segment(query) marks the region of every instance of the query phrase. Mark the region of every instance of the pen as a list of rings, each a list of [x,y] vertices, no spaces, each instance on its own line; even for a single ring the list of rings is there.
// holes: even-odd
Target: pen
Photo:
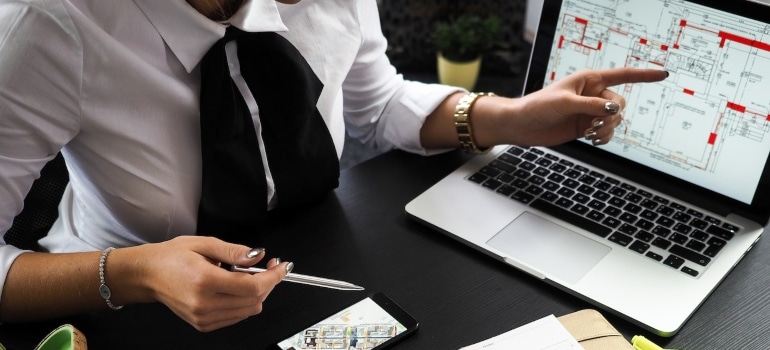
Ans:
[[[286,281],[334,289],[343,290],[364,290],[364,288],[360,286],[347,282],[336,280],[312,276],[293,273],[288,273],[284,279]],[[234,265],[230,269],[231,271],[240,272],[251,273],[253,274],[267,271],[267,269],[255,267],[246,267]]]

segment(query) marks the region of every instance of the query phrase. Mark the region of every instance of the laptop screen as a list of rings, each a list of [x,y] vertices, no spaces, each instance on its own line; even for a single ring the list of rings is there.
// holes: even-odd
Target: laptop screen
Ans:
[[[535,91],[579,70],[621,67],[651,68],[670,71],[670,76],[662,82],[616,86],[610,89],[626,98],[624,121],[616,130],[613,140],[605,146],[584,148],[601,150],[720,195],[750,206],[756,199],[766,169],[770,145],[770,24],[752,18],[768,18],[769,7],[744,1],[618,0],[570,0],[566,1],[546,1],[527,79],[526,93]]]

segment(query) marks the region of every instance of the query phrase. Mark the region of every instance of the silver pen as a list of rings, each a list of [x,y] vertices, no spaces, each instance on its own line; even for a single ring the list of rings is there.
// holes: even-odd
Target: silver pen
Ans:
[[[364,288],[360,286],[347,282],[336,280],[312,276],[294,273],[290,273],[282,280],[298,283],[316,286],[341,290],[364,290]],[[253,267],[246,267],[234,265],[230,267],[231,271],[240,272],[251,273],[251,274],[264,272],[268,270],[263,268]]]

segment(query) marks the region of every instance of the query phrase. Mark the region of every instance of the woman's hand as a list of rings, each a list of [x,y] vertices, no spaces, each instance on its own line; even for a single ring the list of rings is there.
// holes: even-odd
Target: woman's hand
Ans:
[[[503,110],[494,119],[499,126],[489,132],[497,132],[498,143],[511,143],[530,146],[551,146],[578,138],[584,138],[592,141],[594,145],[606,144],[612,137],[615,129],[622,121],[622,112],[627,102],[623,97],[607,89],[609,87],[629,83],[652,82],[663,80],[669,75],[666,71],[645,69],[620,68],[614,69],[581,71],[570,75],[543,89],[520,98],[504,102],[509,108]],[[482,102],[486,97],[479,100],[477,104]],[[475,112],[483,113],[478,108]]]
[[[169,307],[174,313],[197,329],[205,332],[231,325],[261,312],[265,300],[274,287],[282,280],[294,264],[280,263],[278,259],[272,259],[267,265],[268,271],[254,275],[229,271],[219,267],[220,263],[248,266],[254,265],[264,258],[264,250],[228,243],[212,237],[182,236],[165,242],[115,250],[110,255],[107,268],[110,286],[114,292],[114,303],[120,304],[123,295],[134,301],[159,301]],[[131,279],[115,280],[122,274],[132,274]],[[140,290],[135,289],[137,281],[141,286]],[[115,266],[109,265],[110,260],[115,261]]]

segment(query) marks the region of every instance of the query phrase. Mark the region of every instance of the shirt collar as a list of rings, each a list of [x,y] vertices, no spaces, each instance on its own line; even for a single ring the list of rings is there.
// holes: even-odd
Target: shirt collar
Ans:
[[[218,23],[210,20],[198,12],[184,0],[134,0],[174,54],[181,62],[188,72],[192,71],[211,47],[224,36],[228,24]],[[230,24],[249,32],[259,32],[263,31],[280,32],[288,30],[282,21],[275,0],[246,0],[243,5],[230,20]]]

